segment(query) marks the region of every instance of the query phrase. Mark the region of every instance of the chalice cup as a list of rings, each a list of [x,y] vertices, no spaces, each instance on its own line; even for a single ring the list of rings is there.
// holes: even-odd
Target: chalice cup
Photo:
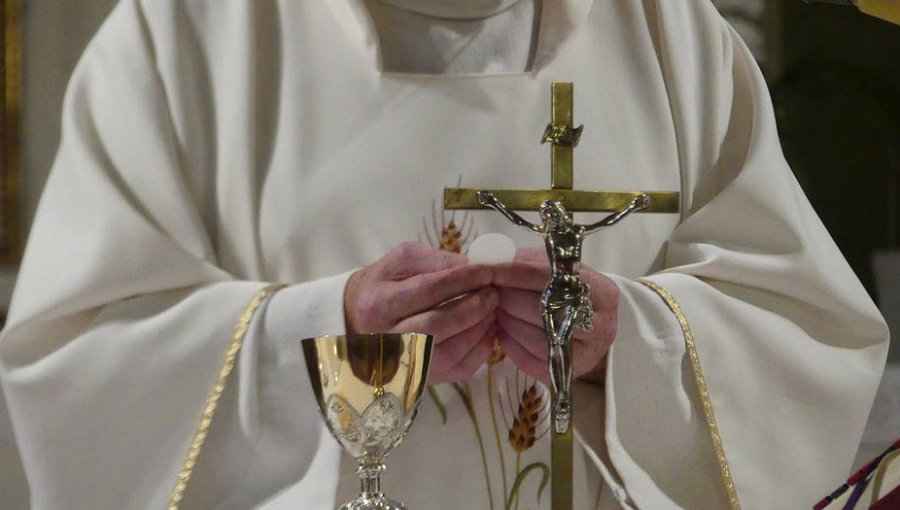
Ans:
[[[320,411],[330,431],[341,445],[358,463],[357,473],[361,481],[361,491],[358,498],[341,506],[339,510],[407,510],[404,505],[386,497],[382,488],[382,475],[385,469],[384,460],[402,441],[414,419],[425,388],[434,340],[430,335],[412,333],[398,334],[391,333],[317,337],[301,340],[310,378]]]

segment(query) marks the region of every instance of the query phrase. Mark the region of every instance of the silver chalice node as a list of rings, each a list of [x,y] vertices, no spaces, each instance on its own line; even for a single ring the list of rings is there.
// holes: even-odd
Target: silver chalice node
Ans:
[[[368,334],[341,336],[325,336],[301,340],[310,378],[317,400],[319,409],[330,431],[341,445],[358,463],[357,473],[361,481],[361,493],[356,499],[343,505],[340,510],[406,510],[404,504],[386,498],[382,488],[382,475],[385,469],[384,460],[402,441],[415,416],[425,388],[434,340],[429,335],[409,333],[405,334]]]

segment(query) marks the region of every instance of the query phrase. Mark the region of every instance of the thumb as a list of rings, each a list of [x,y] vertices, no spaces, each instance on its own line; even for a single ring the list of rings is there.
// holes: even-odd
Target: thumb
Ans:
[[[530,246],[517,249],[515,260],[517,262],[540,262],[544,263],[548,262],[546,250],[543,246]]]
[[[385,279],[401,280],[416,275],[441,271],[465,265],[468,261],[467,257],[463,255],[435,249],[419,243],[406,242],[391,250],[380,262],[381,269],[380,276]]]

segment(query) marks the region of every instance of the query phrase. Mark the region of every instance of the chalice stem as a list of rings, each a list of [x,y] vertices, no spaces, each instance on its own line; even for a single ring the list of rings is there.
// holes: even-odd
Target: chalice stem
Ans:
[[[365,463],[361,463],[357,469],[357,473],[360,478],[361,488],[361,497],[373,500],[383,498],[384,496],[382,485],[382,476],[385,470],[385,465],[378,463],[369,464]]]
[[[377,459],[363,459],[358,466],[356,472],[360,479],[361,487],[359,496],[354,500],[340,507],[340,510],[407,510],[406,506],[385,496],[382,486],[382,476],[385,470],[385,465]]]

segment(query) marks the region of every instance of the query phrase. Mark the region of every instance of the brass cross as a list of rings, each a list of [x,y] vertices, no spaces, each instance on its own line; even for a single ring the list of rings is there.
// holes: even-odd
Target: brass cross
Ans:
[[[448,188],[444,190],[444,209],[483,209],[476,197],[478,191],[489,191],[512,210],[537,211],[541,203],[547,200],[559,200],[568,212],[611,212],[623,208],[641,194],[649,195],[651,202],[650,207],[640,212],[673,213],[679,212],[679,192],[617,191],[602,191],[574,190],[574,175],[573,154],[582,128],[573,128],[573,83],[552,83],[552,121],[545,132],[543,141],[551,143],[551,189],[519,190],[498,189]]]
[[[582,126],[575,128],[573,120],[573,83],[552,83],[552,114],[551,121],[544,133],[542,143],[551,143],[551,190],[484,190],[468,188],[447,188],[444,192],[444,209],[483,209],[477,198],[478,191],[489,191],[509,209],[536,211],[545,200],[558,200],[568,212],[608,212],[621,210],[641,195],[650,196],[650,206],[640,212],[674,213],[679,211],[679,192],[615,191],[586,191],[574,190],[574,149],[580,138]],[[570,420],[566,432],[559,433],[551,425],[551,505],[553,510],[572,510],[572,479],[573,469],[572,458],[573,428]],[[553,410],[558,399],[553,395]]]

